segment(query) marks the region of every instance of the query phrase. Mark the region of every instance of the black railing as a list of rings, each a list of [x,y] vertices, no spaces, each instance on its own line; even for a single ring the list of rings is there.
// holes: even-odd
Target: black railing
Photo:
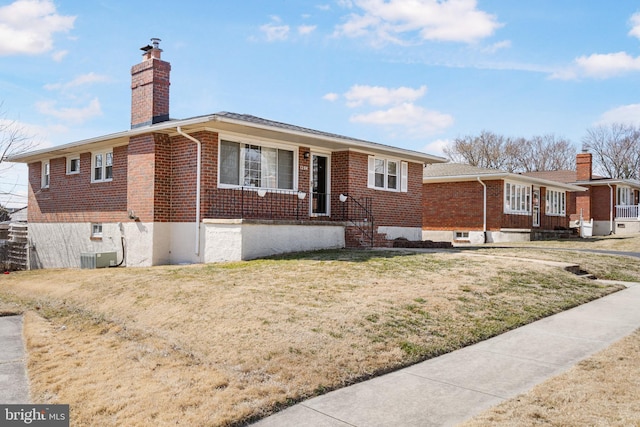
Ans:
[[[344,195],[340,195],[340,200],[343,204],[343,219],[353,224],[360,232],[365,240],[373,247],[375,243],[375,232],[373,212],[372,199],[370,198],[363,198],[359,200],[346,194]]]
[[[296,220],[307,219],[309,215],[308,194],[292,190],[271,190],[257,189],[253,187],[239,187],[241,188],[208,190],[209,205],[205,215],[209,218],[242,219]]]
[[[254,187],[240,187],[236,188],[208,190],[208,206],[206,210],[206,218],[280,220],[320,220],[349,222],[359,230],[363,237],[364,241],[374,246],[375,233],[372,203],[372,198],[357,199],[346,194],[337,195],[320,193],[305,193],[292,190],[272,190],[258,189]]]

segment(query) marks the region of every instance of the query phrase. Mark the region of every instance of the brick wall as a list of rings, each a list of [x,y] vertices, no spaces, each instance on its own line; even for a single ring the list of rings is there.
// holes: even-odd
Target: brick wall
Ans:
[[[422,203],[422,164],[416,163],[409,163],[408,174],[408,192],[385,191],[368,188],[368,154],[350,151],[334,152],[331,157],[331,194],[347,194],[358,199],[369,197],[372,201],[373,213],[376,226],[421,227],[421,219],[419,214]],[[335,197],[333,201],[332,212],[340,212],[340,203]]]
[[[65,176],[65,158],[51,160],[51,187],[40,192],[41,162],[30,165],[31,204],[29,220],[37,222],[63,221],[112,222],[129,222],[128,211],[132,211],[143,222],[190,222],[195,220],[196,186],[196,162],[197,144],[181,136],[170,137],[164,134],[145,134],[131,138],[128,146],[114,148],[113,182],[91,184],[91,153],[81,154],[81,174]],[[420,211],[422,204],[421,164],[409,163],[408,193],[367,189],[368,170],[368,155],[361,153],[345,151],[331,154],[331,208],[335,219],[341,219],[342,206],[337,196],[344,192],[358,199],[368,197],[372,199],[373,213],[377,226],[421,227]],[[296,219],[309,219],[311,158],[304,159],[304,153],[310,151],[308,147],[299,147],[297,190],[308,194],[301,202],[295,194],[279,195],[268,193],[263,202],[264,213],[270,213],[273,219],[290,218],[292,209]],[[202,131],[190,135],[202,142],[201,197],[200,213],[202,218],[210,217],[212,203],[223,194],[217,187],[218,133]],[[228,205],[230,211],[219,213],[218,217],[232,217],[234,206]]]
[[[614,207],[616,202],[616,186],[612,185],[612,189],[605,185],[603,186],[592,186],[590,190],[591,194],[591,216],[597,221],[607,221],[610,219],[611,191],[613,192],[613,201]],[[614,210],[614,217],[615,215],[615,208]]]
[[[444,230],[479,231],[483,230],[484,200],[484,189],[481,183],[474,181],[443,183],[431,183],[423,185],[423,207],[422,211],[423,229],[428,230]],[[487,188],[487,230],[498,230],[502,227],[503,215],[503,181],[499,180],[485,181]]]
[[[170,73],[171,67],[169,63],[155,58],[144,59],[141,63],[132,66],[131,73],[132,78],[131,83],[132,94],[131,117],[131,128],[161,122],[169,119],[169,99]]]
[[[29,200],[28,221],[33,222],[114,222],[126,220],[127,198],[127,176],[128,172],[127,155],[127,145],[113,148],[113,180],[108,182],[91,183],[91,153],[81,153],[80,158],[80,174],[66,175],[66,157],[50,159],[50,188],[41,188],[41,180],[42,162],[37,162],[28,165],[29,173],[29,181],[28,196]]]

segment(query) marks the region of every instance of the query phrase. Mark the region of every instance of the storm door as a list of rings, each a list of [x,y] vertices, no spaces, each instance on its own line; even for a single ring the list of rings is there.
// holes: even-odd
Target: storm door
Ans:
[[[540,227],[540,189],[534,186],[533,192],[533,196],[532,217],[533,217],[532,222],[532,227]]]
[[[329,160],[328,156],[316,154],[312,154],[311,184],[312,188],[311,211],[311,216],[324,216],[329,215],[330,204],[329,183]]]

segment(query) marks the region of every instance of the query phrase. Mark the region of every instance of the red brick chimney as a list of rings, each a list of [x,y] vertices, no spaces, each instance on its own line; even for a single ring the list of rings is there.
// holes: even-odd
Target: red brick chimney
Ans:
[[[588,152],[584,151],[576,155],[576,181],[591,181],[592,177],[592,154]]]
[[[162,51],[159,47],[160,38],[151,38],[152,45],[148,45],[140,49],[144,52],[142,62],[133,66],[131,70],[132,82],[131,128],[145,126],[169,120],[169,107],[170,63],[160,60]]]

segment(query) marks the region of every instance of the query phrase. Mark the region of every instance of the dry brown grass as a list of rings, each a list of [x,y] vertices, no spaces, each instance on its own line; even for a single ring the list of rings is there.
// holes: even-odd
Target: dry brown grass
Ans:
[[[537,386],[529,392],[512,399],[479,415],[461,426],[467,427],[484,426],[500,427],[523,426],[564,426],[571,427],[594,426],[640,426],[640,329],[636,332],[597,354],[579,363],[569,371]]]
[[[31,311],[24,317],[32,400],[39,403],[71,403],[73,425],[230,425],[260,417],[283,405],[476,342],[523,324],[611,292],[616,289],[580,279],[560,269],[515,259],[498,261],[459,254],[409,254],[398,252],[363,252],[339,251],[297,255],[287,258],[212,265],[170,266],[145,269],[57,270],[25,272],[1,277],[0,299]]]

